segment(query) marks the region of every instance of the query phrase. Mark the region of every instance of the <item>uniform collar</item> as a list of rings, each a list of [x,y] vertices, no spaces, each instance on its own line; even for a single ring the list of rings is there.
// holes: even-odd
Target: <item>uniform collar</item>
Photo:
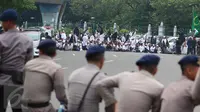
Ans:
[[[87,66],[88,67],[98,70],[100,70],[99,67],[94,64],[88,63]]]
[[[15,28],[11,29],[10,29],[6,32],[17,32],[19,31]]]
[[[141,70],[140,73],[144,75],[149,77],[154,78],[154,76],[152,74],[145,70]]]
[[[39,58],[52,60],[52,58],[48,56],[44,55],[40,55]]]
[[[188,80],[193,81],[187,77],[188,76],[182,75],[181,80]]]

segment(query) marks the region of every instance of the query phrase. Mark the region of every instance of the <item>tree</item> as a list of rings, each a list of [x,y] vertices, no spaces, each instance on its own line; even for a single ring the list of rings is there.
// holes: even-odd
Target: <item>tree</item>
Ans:
[[[185,29],[185,31],[189,31],[190,27],[191,29],[192,17],[192,8],[197,5],[198,5],[200,0],[153,0],[151,5],[155,10],[154,15],[153,13],[154,23],[156,22],[159,23],[161,21],[163,21],[166,27],[172,30],[168,32],[168,34],[172,34],[174,25],[176,25],[180,28],[178,29]],[[198,6],[197,9],[198,10],[199,10]]]
[[[65,15],[70,16],[71,21],[74,23],[82,21],[90,21],[91,17],[95,17],[95,21],[102,24],[107,28],[108,28],[112,27],[114,23],[118,24],[120,28],[125,28],[131,30],[135,30],[136,28],[139,32],[146,33],[147,31],[148,24],[152,24],[153,30],[155,32],[157,32],[160,22],[163,21],[166,28],[166,33],[168,34],[172,34],[174,25],[175,26],[176,24],[180,30],[180,28],[187,30],[191,29],[192,17],[192,9],[195,5],[196,9],[196,10],[200,11],[199,4],[200,0],[72,0],[69,6],[70,10],[66,9],[67,10],[65,14]],[[66,22],[68,21],[67,19]]]
[[[35,0],[1,0],[0,5],[0,11],[2,11],[9,8],[13,8],[20,12],[24,10],[29,10],[36,9],[35,2]]]

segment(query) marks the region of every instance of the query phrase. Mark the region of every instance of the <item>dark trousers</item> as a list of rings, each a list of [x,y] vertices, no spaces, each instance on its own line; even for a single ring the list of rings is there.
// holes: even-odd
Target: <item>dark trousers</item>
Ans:
[[[22,87],[21,89],[20,86],[6,85],[0,85],[0,112],[6,112],[6,110],[8,106],[8,101],[10,101],[11,107],[13,112],[22,112],[21,105],[21,98],[23,91]]]
[[[87,46],[82,46],[83,51],[84,50],[87,50]]]
[[[192,47],[188,47],[187,54],[193,54],[192,51]]]
[[[176,46],[176,54],[181,54],[181,47],[180,46]]]
[[[192,54],[195,55],[196,55],[196,49],[197,48],[193,47],[190,49],[192,50]]]
[[[199,55],[200,57],[200,47],[198,45],[197,50],[197,55]]]
[[[105,112],[114,112],[115,108],[115,104],[111,104],[111,105],[105,108]]]

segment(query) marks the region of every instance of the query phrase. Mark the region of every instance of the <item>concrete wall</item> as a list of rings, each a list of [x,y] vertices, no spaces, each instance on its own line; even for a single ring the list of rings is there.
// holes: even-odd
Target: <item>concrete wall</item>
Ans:
[[[64,0],[34,0],[38,3],[42,3],[55,4],[62,4],[62,1]]]
[[[41,10],[42,20],[44,25],[47,24],[51,24],[51,26],[57,25],[58,17],[61,5],[57,4],[39,4],[40,12]]]
[[[61,19],[65,9],[66,3],[66,1],[69,1],[67,0],[36,0],[36,2],[39,6],[42,17],[42,20],[44,25],[47,24],[52,24],[50,25],[55,27],[55,28],[59,26],[59,23]]]

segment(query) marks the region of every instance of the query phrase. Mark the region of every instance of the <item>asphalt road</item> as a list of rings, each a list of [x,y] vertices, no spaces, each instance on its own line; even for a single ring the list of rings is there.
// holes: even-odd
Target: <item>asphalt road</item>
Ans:
[[[142,56],[146,54],[140,53],[135,53],[115,52],[106,52],[106,59],[104,67],[103,66],[103,71],[107,73],[109,75],[115,75],[118,73],[125,71],[137,71],[137,67],[135,64],[135,62]],[[181,75],[181,73],[179,65],[176,63],[184,56],[180,55],[159,54],[160,58],[161,56],[161,61],[158,68],[158,72],[156,76],[157,80],[158,80],[166,86],[170,83],[179,79],[180,79]],[[86,63],[85,57],[85,53],[84,51],[78,52],[67,51],[63,52],[62,51],[58,51],[58,55],[57,56],[54,60],[62,66],[65,72],[65,84],[67,87],[67,81],[69,76],[72,71],[85,65]],[[55,94],[52,94],[52,102],[55,108],[59,108],[59,104],[55,97]],[[100,112],[104,112],[104,107],[101,103]],[[200,110],[200,108],[198,108],[194,110],[196,111],[194,112],[199,112]],[[116,89],[116,96],[118,96],[118,92]],[[11,112],[10,108],[8,111]]]

